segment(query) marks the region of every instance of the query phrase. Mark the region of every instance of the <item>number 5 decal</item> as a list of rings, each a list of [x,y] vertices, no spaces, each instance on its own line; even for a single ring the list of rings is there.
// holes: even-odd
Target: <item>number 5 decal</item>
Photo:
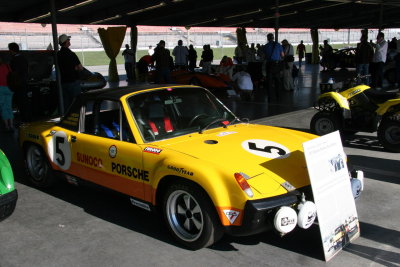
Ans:
[[[255,155],[262,157],[273,159],[277,159],[277,158],[281,159],[289,157],[290,153],[290,150],[281,144],[272,141],[256,139],[250,139],[252,140],[247,140],[243,142],[242,143],[242,147],[247,151]]]
[[[49,154],[51,161],[62,169],[65,170],[69,169],[71,164],[71,155],[70,144],[68,141],[66,133],[62,131],[57,131],[52,137],[52,138],[48,144],[48,148]]]

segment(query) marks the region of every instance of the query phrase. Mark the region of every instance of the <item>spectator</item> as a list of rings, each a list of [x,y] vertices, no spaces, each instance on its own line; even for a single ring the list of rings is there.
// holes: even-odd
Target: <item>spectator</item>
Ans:
[[[372,47],[368,42],[367,38],[364,34],[359,41],[361,42],[357,44],[357,47],[355,55],[356,67],[356,71],[358,75],[364,76],[369,74],[369,65],[372,60],[374,52]],[[361,80],[366,84],[369,85],[369,77],[365,77]]]
[[[170,52],[169,50],[165,48],[165,42],[164,40],[160,40],[160,41],[156,48],[155,49],[153,56],[152,55],[153,62],[155,62],[156,73],[155,82],[158,83],[170,83],[171,81],[171,59]]]
[[[331,46],[329,45],[327,40],[324,40],[323,42],[323,46],[321,46],[319,47],[320,51],[320,54],[322,58],[321,61],[321,65],[323,68],[322,72],[323,71],[327,71],[327,69],[329,66],[331,56],[333,52],[333,50]]]
[[[306,49],[305,44],[304,46],[303,41],[302,39],[299,45],[298,45],[296,49],[299,59],[299,68],[301,68],[303,58],[305,57]]]
[[[242,66],[237,66],[237,71],[233,76],[231,80],[235,82],[237,86],[240,91],[241,99],[244,100],[251,100],[251,96],[253,91],[253,85],[251,77],[249,73],[245,71],[244,67]]]
[[[226,55],[221,59],[220,64],[218,68],[218,73],[224,74],[228,76],[231,80],[232,79],[233,69],[233,63],[232,58],[228,57]]]
[[[282,85],[281,81],[282,59],[284,57],[283,48],[278,42],[274,41],[274,36],[271,32],[267,36],[268,43],[264,46],[265,64],[265,71],[263,74],[264,77],[266,77],[269,101],[271,101],[273,96],[275,97],[278,102],[279,99],[279,93],[281,90]]]
[[[190,45],[189,46],[188,56],[189,66],[189,70],[193,72],[196,67],[197,61],[197,53],[192,44]]]
[[[10,66],[13,73],[13,77],[14,83],[8,85],[14,93],[16,105],[20,113],[20,117],[21,121],[26,122],[31,120],[31,114],[30,107],[27,94],[28,78],[28,62],[26,58],[20,52],[19,45],[16,43],[9,43],[8,47],[11,54]]]
[[[13,122],[14,114],[13,116],[12,105],[12,100],[13,92],[9,89],[7,81],[8,74],[10,73],[11,69],[9,65],[3,62],[2,58],[0,58],[0,114],[5,126],[6,131],[13,131],[14,129]]]
[[[383,80],[384,76],[383,70],[384,64],[386,61],[388,45],[384,38],[384,33],[380,31],[377,35],[377,43],[372,45],[375,47],[375,52],[373,58],[373,66],[371,75],[372,81],[372,87],[375,87],[379,91],[382,87]]]
[[[283,50],[284,54],[284,58],[283,79],[283,88],[287,91],[293,91],[294,89],[294,84],[292,75],[294,58],[294,49],[292,45],[285,39],[282,42]]]
[[[153,65],[153,61],[151,56],[149,55],[143,55],[145,56],[141,57],[137,64],[137,69],[139,77],[139,81],[144,82],[148,82],[148,78],[149,68]]]
[[[75,96],[79,95],[81,92],[81,87],[80,83],[79,72],[83,70],[83,67],[76,54],[69,49],[71,45],[70,39],[71,37],[64,34],[60,35],[58,40],[61,47],[57,54],[59,67],[60,71],[61,81],[61,85],[63,93],[64,109],[67,110],[71,104]]]
[[[132,81],[134,76],[133,74],[134,68],[134,63],[135,65],[134,59],[135,55],[133,51],[134,50],[131,50],[128,44],[125,45],[125,49],[122,53],[123,58],[124,56],[125,68],[127,77],[127,81]]]
[[[256,59],[260,61],[263,61],[265,58],[264,53],[263,49],[264,50],[263,46],[262,46],[258,43],[257,42],[256,49],[257,49],[256,54]]]
[[[178,45],[174,48],[172,53],[175,58],[175,67],[179,69],[185,69],[187,68],[188,54],[189,54],[188,50],[186,46],[183,46],[183,44],[182,40],[178,40]]]
[[[234,59],[236,60],[237,64],[242,64],[243,60],[243,52],[242,48],[238,45],[238,47],[237,45],[234,51],[235,56]]]
[[[201,55],[202,61],[202,71],[206,73],[211,73],[211,65],[213,61],[213,51],[210,47],[210,45],[204,45],[203,48],[202,57]]]
[[[152,56],[154,54],[154,50],[152,46],[150,44],[148,51],[148,55]]]
[[[255,48],[255,44],[253,43],[252,42],[250,48],[247,48],[246,51],[246,62],[248,63],[257,61],[256,60],[256,52],[257,52]]]

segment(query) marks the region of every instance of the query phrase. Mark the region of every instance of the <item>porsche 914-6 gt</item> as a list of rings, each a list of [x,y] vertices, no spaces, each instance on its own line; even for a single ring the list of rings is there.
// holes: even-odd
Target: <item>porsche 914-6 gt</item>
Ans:
[[[104,89],[86,92],[77,97],[65,116],[58,119],[28,124],[20,127],[20,144],[24,152],[27,168],[31,182],[38,187],[50,186],[54,182],[56,172],[72,183],[89,182],[111,189],[129,196],[132,204],[149,211],[159,211],[163,216],[166,226],[177,241],[192,249],[198,249],[213,244],[225,233],[236,235],[250,235],[274,228],[282,234],[292,231],[297,226],[304,228],[310,227],[316,216],[303,150],[302,143],[317,137],[308,133],[268,126],[257,125],[243,122],[238,118],[207,90],[197,86],[166,86],[145,85],[114,89]]]

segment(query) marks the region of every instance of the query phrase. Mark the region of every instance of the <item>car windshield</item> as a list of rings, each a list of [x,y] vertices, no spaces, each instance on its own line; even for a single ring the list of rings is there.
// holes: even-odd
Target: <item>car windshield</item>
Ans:
[[[149,92],[139,93],[128,98],[128,102],[137,125],[145,142],[157,141],[196,132],[201,133],[208,129],[224,126],[239,121],[235,115],[224,106],[217,98],[207,91],[201,88],[193,87],[181,88],[166,88]]]

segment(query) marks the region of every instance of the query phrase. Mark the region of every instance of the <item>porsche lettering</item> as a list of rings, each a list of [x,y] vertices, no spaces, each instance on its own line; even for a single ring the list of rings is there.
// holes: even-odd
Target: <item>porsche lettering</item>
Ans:
[[[77,152],[77,158],[78,162],[81,162],[88,165],[101,168],[103,166],[102,159],[85,154]]]
[[[149,172],[147,171],[135,168],[136,167],[126,166],[126,165],[113,162],[112,163],[112,172],[115,172],[122,175],[145,181],[149,181],[148,175],[149,177]]]

